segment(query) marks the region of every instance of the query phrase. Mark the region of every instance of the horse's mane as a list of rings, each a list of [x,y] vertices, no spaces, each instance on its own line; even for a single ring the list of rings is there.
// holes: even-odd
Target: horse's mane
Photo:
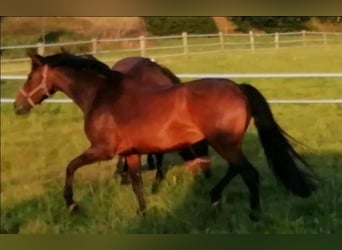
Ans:
[[[180,77],[179,79],[169,68],[168,68],[162,65],[155,63],[154,64],[158,66],[159,66],[159,67],[163,73],[169,77],[174,84],[178,84],[181,83]]]
[[[112,70],[110,67],[93,56],[88,54],[82,55],[75,55],[63,50],[61,53],[43,57],[44,63],[52,67],[64,66],[78,71],[82,71],[86,73],[101,74],[107,78],[109,83],[119,83],[124,78],[124,74],[123,74],[118,71]],[[130,71],[131,74],[135,74],[144,68],[139,66],[142,64],[148,66],[148,65],[156,67],[162,72],[175,84],[181,83],[181,81],[170,69],[155,62],[148,58],[142,57],[133,67]]]
[[[108,80],[116,80],[122,79],[123,76],[124,75],[117,71],[111,70],[109,66],[93,57],[94,56],[84,55],[80,56],[69,53],[62,52],[60,53],[44,57],[43,58],[43,62],[51,67],[56,67],[61,66],[70,68],[78,71],[82,71],[86,73],[100,74],[108,78]]]

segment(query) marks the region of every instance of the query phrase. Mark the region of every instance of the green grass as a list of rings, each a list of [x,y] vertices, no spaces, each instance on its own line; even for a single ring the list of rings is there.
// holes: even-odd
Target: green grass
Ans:
[[[267,72],[271,70],[283,72],[288,70],[292,71],[299,72],[305,69],[311,71],[339,71],[342,56],[341,43],[336,43],[336,45],[316,46],[308,43],[306,48],[301,45],[297,45],[297,47],[289,47],[287,45],[276,50],[273,45],[261,45],[256,45],[256,51],[252,53],[249,45],[246,46],[240,43],[246,42],[244,37],[232,37],[225,41],[237,43],[237,45],[226,45],[224,51],[220,51],[218,45],[208,47],[204,45],[210,43],[218,43],[218,38],[193,38],[189,39],[189,59],[184,56],[170,57],[164,55],[183,54],[183,48],[165,49],[155,49],[147,48],[145,56],[152,57],[177,70],[179,66],[183,72],[191,71],[204,72],[212,71],[216,73],[221,72],[252,72],[256,71]],[[106,42],[106,46],[110,51],[107,53],[101,53],[96,56],[110,65],[116,61],[123,57],[140,55],[140,51],[120,51],[120,45],[114,42],[111,48]],[[25,62],[1,62],[1,74],[26,74],[30,68],[30,61]],[[181,39],[167,39],[169,40],[153,41],[152,47],[175,46],[181,46]],[[210,63],[221,67],[218,68],[202,63],[203,59],[210,61]],[[266,37],[262,36],[255,41],[267,42]],[[204,53],[203,55],[196,55],[190,53]],[[7,59],[7,55],[3,54],[2,59]],[[52,48],[55,53],[60,48]],[[191,45],[202,45],[198,47],[191,47]],[[52,53],[48,49],[47,53]],[[186,63],[178,61],[188,61]],[[81,50],[73,48],[76,51]],[[310,62],[307,61],[310,57]]]
[[[1,133],[2,137],[1,164],[2,215],[1,226],[3,232],[22,233],[103,232],[128,233],[227,233],[231,232],[240,233],[254,232],[259,233],[331,233],[341,229],[342,215],[342,180],[341,161],[342,140],[341,136],[342,108],[338,105],[320,105],[290,106],[272,105],[273,111],[280,124],[290,133],[310,147],[300,150],[312,164],[323,180],[318,192],[309,199],[302,200],[286,193],[275,181],[267,166],[254,130],[252,125],[245,139],[244,149],[251,161],[256,165],[262,176],[261,192],[264,215],[259,223],[251,223],[248,218],[248,197],[247,191],[240,178],[236,178],[225,191],[222,210],[216,210],[209,207],[208,192],[224,172],[226,167],[222,159],[212,152],[213,178],[207,181],[202,178],[193,179],[181,165],[179,158],[175,154],[168,155],[165,165],[171,169],[168,174],[159,194],[151,195],[150,190],[154,172],[144,172],[145,193],[148,203],[148,212],[145,218],[136,215],[137,203],[130,187],[122,187],[112,175],[114,161],[99,163],[81,169],[76,173],[75,188],[75,197],[82,207],[81,213],[73,217],[67,216],[62,195],[65,167],[70,160],[89,146],[82,131],[82,116],[76,107],[67,105],[46,104],[26,117],[16,117],[9,106],[2,107]]]
[[[182,162],[176,154],[168,154],[164,164],[169,170],[167,178],[158,194],[152,195],[150,191],[154,175],[154,171],[144,171],[143,176],[148,209],[146,217],[136,216],[137,202],[130,186],[120,186],[118,180],[112,176],[115,160],[91,165],[81,169],[77,172],[75,180],[75,198],[81,206],[80,214],[69,216],[65,209],[62,195],[65,169],[69,161],[88,147],[88,142],[83,132],[83,123],[81,111],[72,104],[45,104],[35,108],[29,116],[16,116],[13,112],[11,104],[1,104],[1,232],[6,233],[109,233],[301,233],[332,233],[342,230],[342,111],[341,104],[311,105],[272,105],[273,112],[280,125],[288,132],[309,147],[297,148],[308,160],[322,179],[319,189],[316,194],[307,199],[301,199],[285,192],[283,188],[277,184],[273,175],[268,168],[253,125],[251,125],[245,137],[243,148],[248,157],[261,173],[261,195],[263,211],[262,219],[255,224],[248,219],[248,192],[240,178],[234,179],[224,192],[222,208],[212,209],[209,204],[208,191],[219,181],[226,169],[226,164],[216,153],[211,152],[214,175],[209,181],[201,177],[193,178],[182,165]],[[340,51],[330,48],[318,51],[310,50],[283,50],[251,54],[243,52],[191,56],[189,59],[163,58],[158,61],[168,66],[177,73],[194,72],[204,73],[251,72],[339,72],[341,63]],[[256,86],[269,98],[340,98],[342,93],[341,79],[247,79]],[[14,97],[20,83],[6,82],[1,85],[1,97]]]

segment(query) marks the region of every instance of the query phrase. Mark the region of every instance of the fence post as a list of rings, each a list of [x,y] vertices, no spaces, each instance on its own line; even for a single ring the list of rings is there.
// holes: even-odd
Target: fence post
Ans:
[[[275,48],[278,49],[279,47],[279,34],[277,31],[275,34]]]
[[[254,53],[255,48],[254,41],[253,31],[251,30],[249,33],[250,39],[250,43],[252,52]]]
[[[224,48],[224,37],[222,32],[219,32],[219,38],[220,44],[220,48],[223,52]]]
[[[302,30],[302,37],[303,45],[305,48],[306,44],[306,31],[304,30]]]
[[[182,38],[184,53],[183,51],[184,55],[188,56],[188,39],[187,32],[182,32]]]
[[[327,44],[327,39],[326,32],[323,32],[323,36],[324,46],[328,45]]]
[[[38,43],[37,46],[37,53],[42,56],[43,56],[45,51],[44,44],[45,43]]]
[[[97,54],[97,40],[98,39],[94,38],[91,40],[92,46],[92,54],[95,55]]]
[[[145,57],[146,52],[146,48],[145,37],[146,36],[142,35],[139,37],[140,43],[140,52],[142,57]]]

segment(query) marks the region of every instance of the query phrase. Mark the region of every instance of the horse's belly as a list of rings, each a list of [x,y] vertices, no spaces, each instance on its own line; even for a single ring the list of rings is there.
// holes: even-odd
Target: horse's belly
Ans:
[[[175,151],[183,148],[188,147],[195,143],[204,139],[204,135],[198,128],[191,126],[184,126],[186,127],[174,128],[161,128],[153,130],[145,131],[142,129],[136,132],[130,134],[130,138],[126,138],[125,143],[123,143],[119,150],[118,154],[129,153],[151,153],[164,152]]]
[[[197,142],[204,139],[204,135],[197,129],[192,128],[190,129],[186,129],[170,132],[166,132],[159,136],[152,136],[149,141],[149,143],[140,143],[141,151],[149,150],[148,152],[158,152],[175,151],[183,148],[188,147]]]

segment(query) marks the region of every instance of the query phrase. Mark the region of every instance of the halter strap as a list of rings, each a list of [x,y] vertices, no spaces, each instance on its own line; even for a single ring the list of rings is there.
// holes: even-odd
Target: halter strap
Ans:
[[[38,86],[28,93],[22,88],[19,91],[27,100],[29,104],[33,107],[37,105],[34,102],[31,98],[35,93],[42,89],[43,91],[44,89],[45,96],[46,94],[49,98],[51,96],[47,88],[46,80],[47,80],[48,67],[46,64],[43,69],[42,75],[43,77],[41,82]]]

